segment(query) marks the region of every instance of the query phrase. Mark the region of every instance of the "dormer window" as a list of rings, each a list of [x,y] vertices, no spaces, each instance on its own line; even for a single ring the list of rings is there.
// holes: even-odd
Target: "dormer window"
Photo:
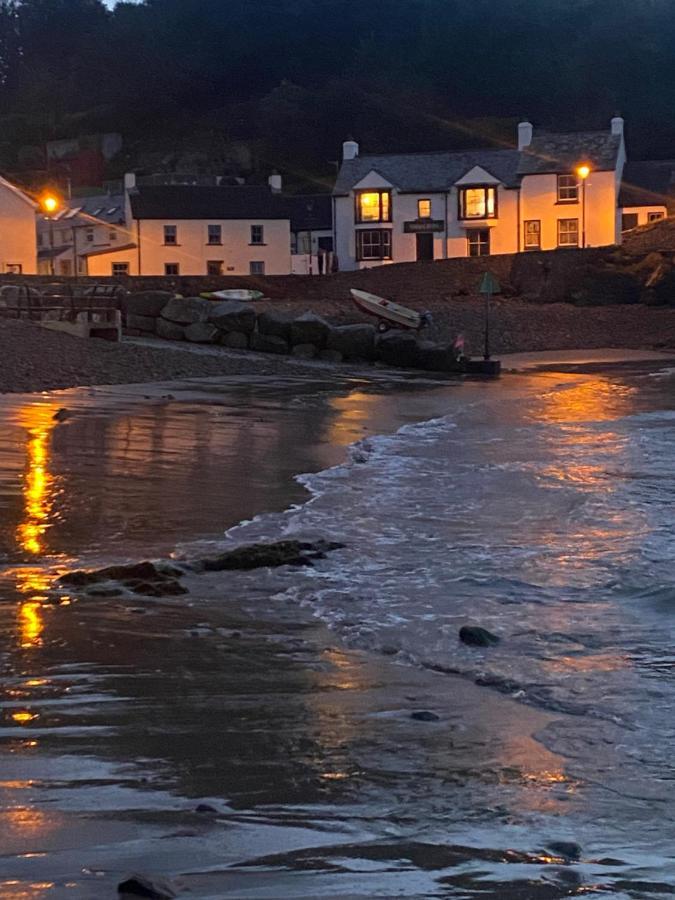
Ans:
[[[359,191],[356,195],[356,223],[387,222],[391,222],[391,191],[387,190],[380,190],[378,191]]]
[[[459,193],[459,218],[463,220],[497,218],[497,188],[493,186],[473,186],[460,188]]]
[[[576,175],[557,175],[557,194],[559,203],[577,203],[579,199],[579,187],[578,180]]]

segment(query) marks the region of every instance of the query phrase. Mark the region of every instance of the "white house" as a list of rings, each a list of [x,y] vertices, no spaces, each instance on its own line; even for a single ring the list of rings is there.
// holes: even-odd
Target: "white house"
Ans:
[[[37,204],[26,194],[10,182],[0,177],[0,273],[21,274],[35,274],[37,270],[36,235],[36,214]]]
[[[340,268],[348,270],[386,263],[619,244],[622,231],[622,208],[620,203],[626,159],[623,118],[615,117],[607,131],[564,134],[536,132],[528,121],[519,124],[517,149],[385,155],[360,155],[358,144],[350,139],[343,145],[343,160],[334,191],[335,248]],[[649,211],[640,207],[640,215],[649,216]]]
[[[675,213],[675,160],[659,160],[661,161],[629,162],[625,165],[619,201],[622,213],[622,232],[627,232],[636,227],[651,224]]]

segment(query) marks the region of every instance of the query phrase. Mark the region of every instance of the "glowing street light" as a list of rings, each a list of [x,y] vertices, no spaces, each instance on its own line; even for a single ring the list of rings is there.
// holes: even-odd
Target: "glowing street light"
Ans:
[[[54,236],[53,225],[54,215],[61,206],[61,201],[55,194],[47,192],[40,197],[39,203],[49,222],[49,232],[51,257],[50,260],[50,274],[55,275],[55,265],[53,252],[54,250]]]
[[[52,194],[45,194],[40,200],[40,204],[44,212],[51,215],[57,210],[60,204],[58,198]]]
[[[586,183],[588,178],[591,173],[591,167],[587,164],[582,164],[577,167],[576,172],[577,176],[581,179],[582,187],[582,248],[586,249]]]

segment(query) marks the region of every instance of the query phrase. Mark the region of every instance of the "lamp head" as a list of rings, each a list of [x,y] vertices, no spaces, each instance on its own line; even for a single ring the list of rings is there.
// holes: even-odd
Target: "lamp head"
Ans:
[[[40,206],[44,212],[51,215],[59,208],[60,204],[59,198],[52,193],[45,193],[40,199]]]
[[[586,164],[581,164],[583,165],[578,166],[576,171],[578,176],[583,180],[587,179],[591,172],[590,166]]]

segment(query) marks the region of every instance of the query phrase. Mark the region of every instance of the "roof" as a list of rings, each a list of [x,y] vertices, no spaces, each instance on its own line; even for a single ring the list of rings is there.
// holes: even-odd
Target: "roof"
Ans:
[[[363,155],[343,162],[339,172],[334,191],[337,195],[346,194],[370,172],[374,170],[401,191],[420,192],[444,192],[475,166],[483,168],[508,187],[518,187],[517,173],[520,155],[517,150],[505,150],[481,149],[473,151],[400,154],[388,155]]]
[[[68,206],[59,212],[54,218],[54,222],[75,227],[91,226],[96,224],[121,225],[125,223],[124,195],[107,195],[103,194],[80,198],[74,198],[68,201]],[[40,216],[38,221],[42,231],[47,229],[50,217]]]
[[[18,187],[0,176],[0,186],[8,190],[24,201],[30,206],[35,209],[39,205]]]
[[[38,260],[50,259],[54,259],[58,257],[66,251],[71,255],[73,250],[72,245],[63,245],[52,248],[38,249]]]
[[[286,207],[291,221],[291,231],[296,232],[314,230],[332,230],[333,225],[332,216],[332,198],[330,194],[318,194],[314,195],[302,195],[288,196],[284,198]]]
[[[137,248],[137,244],[133,243],[127,243],[119,246],[111,246],[82,252],[80,255],[88,257],[111,254]]]
[[[251,186],[149,185],[141,185],[129,194],[134,219],[191,220],[251,220],[288,219],[289,215],[282,196],[271,191],[268,186]]]
[[[641,161],[627,163],[624,169],[623,178],[619,198],[619,207],[631,207],[657,205],[671,206],[675,200],[675,160],[662,160],[658,161]]]
[[[518,175],[554,173],[570,173],[581,163],[587,163],[594,171],[610,171],[615,169],[621,144],[621,136],[605,132],[554,133],[536,132],[530,145],[522,151],[518,168]]]

